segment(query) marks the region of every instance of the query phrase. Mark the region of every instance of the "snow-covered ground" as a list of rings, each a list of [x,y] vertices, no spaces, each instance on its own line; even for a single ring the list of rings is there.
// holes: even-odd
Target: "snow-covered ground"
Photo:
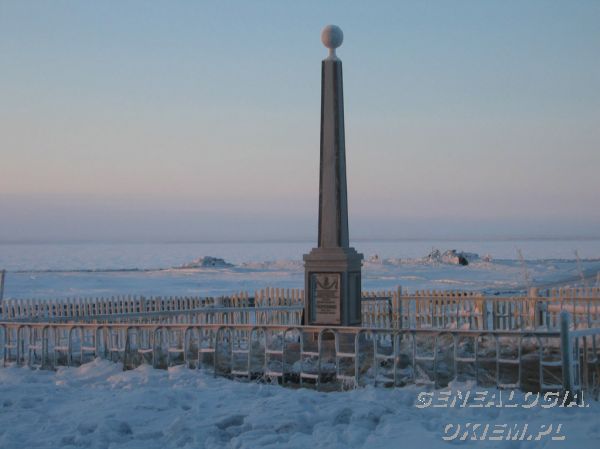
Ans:
[[[6,272],[5,298],[53,298],[83,296],[108,296],[122,294],[140,294],[148,296],[213,296],[224,295],[243,290],[251,292],[269,286],[288,288],[303,288],[304,274],[302,263],[298,260],[282,260],[271,262],[256,262],[232,267],[170,268],[142,271],[32,271]],[[549,286],[579,283],[581,271],[588,276],[587,286],[597,285],[597,274],[600,270],[600,260],[546,260],[526,261],[525,266],[520,260],[509,260],[475,261],[466,266],[411,260],[366,262],[363,268],[363,290],[383,290],[394,289],[400,285],[407,290],[427,289],[484,290],[491,294],[512,292],[526,289],[528,285]]]
[[[181,367],[163,371],[143,366],[133,371],[123,371],[120,365],[98,360],[76,368],[61,368],[55,372],[13,367],[0,368],[0,449],[84,447],[95,448],[357,448],[446,447],[450,444],[465,444],[476,447],[523,448],[533,447],[596,448],[600,442],[600,410],[596,401],[588,408],[496,408],[416,408],[420,387],[393,389],[367,387],[352,391],[329,393],[229,380]],[[310,243],[256,244],[73,245],[0,245],[0,268],[7,269],[5,298],[41,298],[127,294],[160,295],[217,295],[269,286],[302,288],[303,278],[302,254],[310,250]],[[503,293],[524,289],[529,285],[577,285],[584,274],[586,285],[595,286],[600,265],[600,241],[455,242],[364,242],[356,247],[365,254],[363,288],[367,290],[391,289],[399,285],[406,289],[464,289]],[[533,441],[489,441],[491,431],[527,423]],[[454,264],[452,257],[428,257],[433,247],[474,253],[467,266]],[[552,423],[552,432],[535,442],[536,433]],[[452,385],[463,392],[483,390],[469,385]],[[486,424],[490,426],[484,441],[470,441],[473,435],[480,439]],[[443,440],[453,435],[462,426],[452,441]],[[552,436],[566,438],[553,442]],[[522,249],[522,259],[515,248]],[[478,424],[474,433],[467,432]]]
[[[442,396],[426,396],[416,387],[393,390],[369,387],[352,391],[330,393],[214,378],[208,374],[180,367],[156,371],[146,366],[123,372],[120,365],[98,359],[78,368],[62,368],[55,372],[12,367],[0,369],[0,446],[4,449],[45,449],[85,447],[94,448],[312,448],[345,449],[366,447],[371,449],[413,447],[436,448],[456,444],[476,447],[521,448],[533,447],[596,448],[600,442],[600,424],[598,402],[582,408],[542,407],[542,398],[531,408],[522,407],[534,404],[533,397],[526,398],[519,392],[511,402],[516,408],[497,407],[475,408],[475,396],[487,390],[463,384],[453,386],[465,394],[469,388],[473,395],[468,407],[460,407],[460,400],[452,407],[440,408],[432,406],[443,404]],[[507,435],[505,428],[529,424],[524,441],[489,441],[490,436]],[[483,438],[483,426],[467,436],[467,441],[460,441],[468,423],[490,424],[484,441],[469,441],[472,436]],[[499,405],[498,390],[489,390],[485,400]],[[554,426],[548,435],[535,439],[544,424]],[[444,441],[456,434],[458,424],[462,428],[452,441]],[[420,392],[425,402],[418,402]],[[553,436],[564,440],[552,441]]]
[[[301,260],[301,255],[310,251],[316,242],[240,242],[206,243],[0,243],[0,268],[11,271],[26,270],[134,269],[153,269],[180,266],[202,256],[213,255],[237,265],[247,262],[275,260]],[[428,254],[435,248],[443,250],[455,249],[482,255],[490,254],[494,259],[518,259],[518,249],[526,260],[547,259],[574,259],[574,251],[578,251],[580,258],[600,258],[600,239],[574,240],[531,240],[400,240],[356,241],[351,244],[366,257],[377,254],[382,258],[416,259]]]

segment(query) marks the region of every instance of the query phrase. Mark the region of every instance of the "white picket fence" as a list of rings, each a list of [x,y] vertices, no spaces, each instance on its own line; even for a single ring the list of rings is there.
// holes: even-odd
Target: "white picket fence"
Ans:
[[[166,297],[120,296],[103,298],[27,299],[5,299],[2,304],[2,319],[12,321],[72,321],[96,319],[138,317],[145,315],[156,316],[161,315],[176,316],[200,312],[214,316],[218,310],[224,313],[229,309],[240,312],[244,309],[251,308],[263,311],[270,317],[267,321],[277,320],[273,316],[279,307],[282,320],[286,307],[302,308],[304,301],[304,291],[299,289],[266,288],[255,292],[253,298],[245,291],[222,297]],[[229,318],[238,322],[245,322],[243,317],[239,319]]]
[[[33,320],[37,321],[52,320],[78,319],[83,318],[156,312],[183,311],[212,306],[217,302],[215,298],[187,297],[155,297],[133,296],[116,296],[108,298],[75,298],[40,300],[22,299],[8,299],[3,301],[3,319],[8,320]]]
[[[362,292],[362,327],[386,329],[451,329],[519,331],[537,329],[558,330],[560,323],[559,316],[562,311],[570,312],[574,329],[598,326],[600,322],[600,288],[574,289],[555,289],[542,292],[532,289],[527,296],[487,296],[476,292],[454,291],[418,291],[410,293],[398,288],[392,291]],[[124,322],[131,320],[146,322],[258,323],[276,324],[301,323],[304,303],[304,291],[300,289],[269,288],[256,291],[253,296],[244,291],[222,297],[164,297],[120,296],[108,298],[77,298],[54,300],[35,300],[11,299],[3,301],[3,320],[14,321],[98,321]]]
[[[600,326],[600,288],[556,289],[541,291],[532,289],[527,296],[486,296],[479,292],[422,290],[412,293],[404,292],[399,288],[393,291],[364,292],[362,299],[362,326],[373,328],[412,329],[459,329],[482,330],[521,330],[544,329],[558,330],[560,326],[560,313],[565,310],[571,314],[574,329]]]
[[[482,294],[472,292],[450,291],[417,291],[413,293],[404,292],[399,288],[393,291],[363,292],[362,303],[362,325],[366,327],[383,328],[457,328],[479,329],[483,328],[481,309]]]

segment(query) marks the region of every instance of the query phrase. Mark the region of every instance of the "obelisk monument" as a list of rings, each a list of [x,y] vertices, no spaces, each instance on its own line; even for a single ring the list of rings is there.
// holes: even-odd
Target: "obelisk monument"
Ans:
[[[361,269],[363,256],[349,245],[345,144],[342,63],[336,54],[336,50],[343,42],[343,31],[335,25],[329,25],[322,30],[321,40],[329,50],[329,55],[322,62],[321,95],[320,172],[319,185],[318,247],[312,249],[310,253],[304,256],[305,268],[305,324],[334,325],[356,325],[361,323]]]

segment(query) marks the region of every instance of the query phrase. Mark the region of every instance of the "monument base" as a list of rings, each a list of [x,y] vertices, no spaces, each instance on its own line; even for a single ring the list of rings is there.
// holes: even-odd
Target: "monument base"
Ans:
[[[310,253],[303,256],[305,264],[305,300],[304,321],[306,325],[322,325],[345,326],[361,324],[361,270],[363,255],[359,253],[353,248],[313,248]]]

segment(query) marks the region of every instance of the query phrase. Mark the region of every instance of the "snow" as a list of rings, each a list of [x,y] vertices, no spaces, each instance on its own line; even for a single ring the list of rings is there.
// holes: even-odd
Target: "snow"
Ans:
[[[593,448],[600,442],[599,403],[593,402],[589,408],[416,408],[417,396],[425,391],[417,386],[394,389],[368,387],[350,391],[328,393],[219,378],[200,371],[179,367],[163,371],[144,366],[132,371],[122,371],[121,365],[99,359],[77,368],[60,368],[55,372],[13,367],[0,368],[0,449],[78,447],[101,448],[357,448],[442,447],[470,442],[442,440],[447,424],[528,424],[533,428],[548,424],[561,425],[565,441],[556,442],[561,448]],[[5,298],[46,298],[72,296],[107,296],[121,294],[166,295],[217,295],[272,286],[302,289],[304,276],[301,255],[310,251],[311,243],[246,243],[238,244],[126,244],[0,245],[0,268],[7,268]],[[593,286],[600,267],[600,240],[589,241],[451,242],[363,242],[355,246],[364,253],[363,286],[365,290],[391,289],[401,284],[404,289],[442,289],[483,290],[491,294],[524,290],[530,281],[536,285],[578,285],[582,272]],[[540,441],[476,441],[476,447],[520,448],[553,446],[555,442],[548,439]],[[440,257],[452,248],[467,255],[469,266],[456,265],[451,257]],[[470,384],[451,384],[461,390],[476,389]],[[518,260],[515,248],[522,248],[525,261]],[[573,250],[578,248],[581,261],[575,260]]]
[[[205,256],[203,257],[197,258],[190,262],[183,264],[177,268],[204,268],[208,267],[217,268],[227,268],[235,266],[227,262],[221,258],[218,258],[210,256]]]
[[[243,290],[251,292],[269,286],[288,288],[302,288],[304,281],[302,255],[310,251],[313,242],[244,242],[236,243],[104,244],[100,243],[62,244],[0,244],[0,269],[6,269],[5,298],[58,298],[82,296],[92,297],[120,295],[171,296],[217,296]],[[490,294],[522,292],[532,285],[543,286],[573,285],[579,282],[582,271],[587,277],[588,286],[594,286],[600,266],[600,240],[444,241],[359,241],[354,244],[365,256],[363,271],[363,289],[368,290],[389,290],[401,285],[404,290],[433,289],[482,290]],[[469,266],[456,265],[455,254],[461,254],[469,260]],[[517,248],[521,249],[524,260],[519,260]],[[577,261],[575,249],[582,260]]]
[[[10,271],[75,270],[137,269],[141,270],[176,267],[202,256],[216,256],[236,265],[257,262],[280,260],[301,260],[301,255],[309,252],[314,245],[314,241],[299,242],[163,243],[15,243],[0,243],[0,268]],[[366,257],[377,254],[383,259],[396,258],[404,260],[422,258],[436,248],[443,251],[451,249],[483,255],[489,254],[495,259],[518,259],[518,248],[526,260],[549,259],[575,259],[575,249],[582,259],[600,258],[600,239],[576,240],[410,240],[354,241],[350,243]]]
[[[368,387],[350,391],[325,393],[307,389],[292,389],[274,385],[233,381],[183,367],[157,370],[144,366],[132,371],[122,371],[121,365],[97,359],[78,368],[61,368],[54,372],[12,367],[0,368],[0,447],[8,449],[75,447],[104,448],[337,448],[348,449],[366,447],[371,449],[405,447],[441,448],[451,444],[442,439],[446,425],[472,423],[505,424],[528,423],[531,429],[544,424],[562,425],[560,434],[566,437],[557,447],[582,449],[596,447],[600,442],[600,428],[598,424],[598,403],[588,403],[589,407],[554,408],[470,408],[416,408],[418,395],[424,391],[417,387],[391,389]],[[477,441],[476,447],[538,447],[554,443],[549,438],[538,442]],[[486,391],[468,384],[456,384],[452,387],[459,390]],[[522,393],[518,393],[516,403],[525,403]],[[454,441],[453,444],[470,444],[465,441]]]
[[[231,267],[226,266],[227,262],[193,268],[170,268],[146,270],[54,271],[29,271],[7,272],[5,284],[5,298],[39,298],[92,297],[121,295],[170,296],[219,296],[241,291],[253,292],[267,286],[286,288],[304,288],[304,268],[300,259],[278,259],[280,260],[245,262]],[[363,290],[392,290],[400,286],[409,291],[420,289],[447,289],[484,291],[489,294],[508,294],[525,291],[529,286],[577,285],[580,281],[581,272],[588,275],[587,286],[595,286],[600,268],[600,259],[583,260],[579,263],[572,259],[559,259],[528,260],[524,266],[521,261],[513,259],[497,259],[471,258],[468,267],[425,258],[409,259],[370,257],[363,264]]]

